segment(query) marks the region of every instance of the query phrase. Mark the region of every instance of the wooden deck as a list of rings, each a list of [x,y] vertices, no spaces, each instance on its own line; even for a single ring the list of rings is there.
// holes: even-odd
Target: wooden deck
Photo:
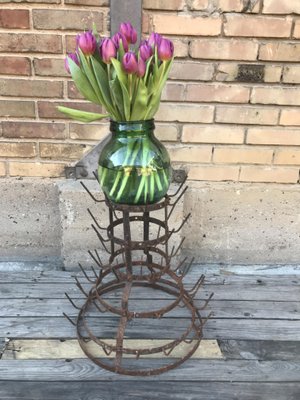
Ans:
[[[32,271],[8,273],[0,272],[0,352],[2,356],[0,362],[0,400],[58,400],[104,400],[111,399],[130,400],[134,399],[221,400],[300,400],[300,273],[296,268],[294,273],[282,275],[281,269],[265,270],[261,269],[251,275],[237,274],[229,271],[215,270],[206,274],[206,283],[196,299],[199,305],[214,291],[214,295],[206,312],[212,311],[215,315],[205,324],[204,339],[196,355],[178,368],[158,376],[140,378],[117,375],[101,369],[84,356],[77,344],[75,328],[62,316],[62,311],[75,317],[77,312],[63,295],[67,291],[74,299],[82,297],[74,284],[73,273],[58,271]],[[180,330],[179,319],[184,318],[179,311],[166,322],[164,336],[159,338],[155,337],[155,319],[152,328],[143,333],[143,340],[159,339],[163,340],[173,336],[175,327]],[[106,338],[112,337],[111,320],[104,314],[101,318],[101,327]],[[202,272],[200,268],[193,268],[187,277],[187,286],[192,285]],[[146,306],[154,301],[143,297],[141,290],[140,301]],[[140,363],[152,363],[160,360],[144,359]],[[156,302],[161,304],[164,300],[158,292]]]

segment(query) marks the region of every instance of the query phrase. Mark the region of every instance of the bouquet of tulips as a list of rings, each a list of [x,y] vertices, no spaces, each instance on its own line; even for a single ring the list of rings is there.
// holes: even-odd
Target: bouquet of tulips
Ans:
[[[92,113],[60,106],[57,108],[70,117],[85,122],[89,122],[108,117],[116,121],[131,121],[152,119],[159,106],[161,94],[167,78],[173,59],[173,43],[169,40],[156,33],[151,33],[148,39],[141,42],[137,49],[132,48],[137,40],[137,32],[130,23],[121,23],[119,31],[110,38],[100,38],[95,29],[77,35],[76,40],[77,45],[75,53],[69,53],[65,60],[66,70],[70,73],[79,92],[88,100],[105,108],[108,114]]]
[[[137,38],[137,33],[130,23],[122,23],[118,32],[110,38],[100,38],[95,29],[78,35],[76,39],[77,43],[76,52],[67,55],[64,66],[71,75],[78,90],[88,100],[105,108],[108,114],[92,113],[60,106],[58,109],[70,117],[83,122],[90,122],[108,117],[113,121],[119,122],[151,120],[158,109],[162,92],[172,64],[174,47],[172,42],[156,33],[151,33],[148,39],[141,42],[138,47],[134,48]],[[113,165],[107,166],[107,160],[101,164],[101,158],[106,151],[104,147],[99,160],[99,181],[102,188],[108,197],[115,202],[134,204],[152,203],[159,200],[168,190],[171,174],[169,157],[166,150],[162,144],[154,146],[153,142],[136,137],[130,139],[114,160]],[[157,152],[167,160],[167,165],[160,162]],[[105,146],[110,148],[110,142]]]

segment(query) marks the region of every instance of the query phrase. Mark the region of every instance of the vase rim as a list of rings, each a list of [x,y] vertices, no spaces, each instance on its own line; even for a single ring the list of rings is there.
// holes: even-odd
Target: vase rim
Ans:
[[[154,118],[146,120],[130,121],[118,121],[110,120],[110,128],[113,133],[124,133],[128,132],[137,133],[142,132],[146,130],[151,130],[155,129]]]

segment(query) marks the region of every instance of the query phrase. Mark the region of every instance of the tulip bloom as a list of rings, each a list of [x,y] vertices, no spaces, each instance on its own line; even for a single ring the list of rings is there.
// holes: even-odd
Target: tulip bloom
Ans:
[[[141,78],[142,77],[145,75],[146,70],[146,66],[145,62],[141,57],[138,61],[137,71],[136,72],[137,76]]]
[[[138,62],[135,53],[131,52],[128,52],[124,54],[122,61],[122,65],[125,72],[129,74],[133,74],[137,72],[138,68]]]
[[[65,59],[65,67],[66,71],[70,74],[69,62],[68,60],[69,58],[75,62],[78,66],[80,65],[78,57],[76,53],[69,53],[67,57]]]
[[[120,44],[120,40],[122,40],[123,47],[126,53],[127,51],[128,53],[128,43],[125,37],[122,33],[118,32],[112,36],[112,40],[117,50],[118,49],[119,49]]]
[[[162,38],[160,43],[158,47],[158,56],[160,60],[165,61],[170,60],[173,56],[174,50],[174,46],[172,42],[170,40]]]
[[[154,32],[152,32],[149,37],[148,42],[148,43],[152,48],[156,46],[158,47],[160,45],[162,38],[163,37],[159,34]]]
[[[108,38],[106,38],[102,41],[100,49],[100,55],[105,64],[110,64],[111,62],[111,58],[116,58],[117,54],[117,50],[114,43],[112,39]]]
[[[137,40],[137,32],[129,22],[126,23],[122,23],[121,22],[119,31],[123,34],[129,44],[135,44]]]
[[[151,57],[153,53],[152,48],[146,41],[140,46],[139,51],[140,57],[145,61]]]
[[[77,46],[79,48],[80,48],[84,55],[91,55],[95,52],[97,45],[96,39],[91,31],[90,31],[79,34],[78,34],[76,38]]]

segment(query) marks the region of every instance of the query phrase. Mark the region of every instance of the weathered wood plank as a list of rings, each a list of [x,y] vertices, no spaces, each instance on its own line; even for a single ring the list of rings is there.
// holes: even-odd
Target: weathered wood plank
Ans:
[[[77,340],[42,340],[11,340],[7,346],[2,358],[3,360],[26,359],[63,359],[86,358],[86,356],[82,350]],[[221,351],[216,340],[202,340],[200,345],[192,356],[192,358],[201,358],[218,359],[223,358]],[[140,348],[152,348],[168,344],[168,340],[136,340],[124,339],[124,347],[139,349]],[[180,358],[184,356],[188,350],[196,344],[196,342],[189,344],[184,344],[176,346],[170,355],[166,356],[162,353],[150,354],[145,358]],[[95,343],[91,341],[88,347],[95,357],[101,357],[110,358],[115,356],[112,354],[107,357],[102,348]],[[109,339],[105,342],[115,345],[116,341],[113,339]],[[136,357],[133,355],[124,355],[125,358]]]
[[[203,400],[299,400],[300,396],[300,383],[230,383],[226,382],[222,383],[218,382],[179,382],[159,381],[155,382],[155,388],[152,381],[150,377],[148,381],[142,381],[138,380],[134,382],[122,381],[118,382],[100,381],[93,381],[89,383],[75,382],[22,382],[0,381],[0,398],[4,400],[120,400]]]
[[[218,342],[223,354],[226,359],[243,359],[267,361],[278,360],[287,360],[300,361],[300,341],[263,341],[255,340],[251,341],[231,340],[219,340]]]
[[[182,381],[187,380],[201,382],[215,381],[224,382],[229,382],[233,380],[233,376],[235,382],[299,382],[300,370],[300,363],[289,361],[270,361],[262,362],[246,360],[211,360],[200,359],[196,360],[189,360],[176,369],[167,372],[162,375],[154,376],[150,380],[157,381],[163,380]],[[118,375],[110,372],[99,367],[88,359],[75,359],[71,360],[0,360],[0,372],[1,380],[11,380],[16,381],[20,380],[37,381],[67,381],[112,380],[116,381],[127,380],[136,380],[136,377]],[[133,360],[129,359],[125,362],[128,367],[137,366],[140,368],[153,368],[159,366],[165,365],[165,361],[160,359],[145,359]],[[144,380],[149,380],[149,377],[145,377]],[[140,382],[144,378],[139,378]]]
[[[206,310],[202,311],[200,315],[206,316],[212,311],[215,318],[263,319],[300,320],[300,302],[286,302],[264,301],[260,302],[252,301],[229,301],[231,300],[220,301],[212,299],[209,304]],[[59,317],[64,312],[71,316],[76,317],[78,312],[65,297],[64,299],[13,299],[0,299],[1,317],[16,317],[21,315],[23,317],[43,317],[47,316],[52,317]],[[147,299],[141,299],[131,303],[129,308],[136,311],[149,310],[154,307],[157,308],[167,306],[171,302],[167,300],[157,300],[156,304],[153,304],[153,300]],[[187,312],[183,309],[178,307],[167,314],[171,317],[185,317]],[[112,298],[108,302],[116,307],[120,307],[120,301]],[[203,304],[201,300],[196,300],[195,305],[199,307]],[[91,312],[90,315],[97,316],[100,312]],[[83,302],[77,301],[78,305],[81,306]]]
[[[229,289],[226,285],[206,285],[198,292],[196,297],[200,299],[205,299],[209,297],[212,292],[214,292],[214,300],[244,300],[267,301],[299,301],[300,295],[300,286],[270,286],[253,285],[253,286],[238,284],[232,284]],[[60,283],[54,284],[8,284],[0,284],[0,298],[12,299],[19,298],[63,298],[65,291],[75,298],[82,297],[80,290],[73,284]],[[136,298],[143,298],[162,299],[170,297],[164,293],[156,290],[151,290],[143,288],[135,287],[133,296]],[[85,283],[84,287],[88,292],[92,284],[86,285]],[[186,289],[190,289],[193,285],[186,285]],[[107,296],[116,297],[115,293]]]
[[[206,284],[222,284],[229,285],[238,283],[242,283],[250,285],[262,285],[289,286],[300,285],[300,268],[298,274],[286,275],[265,275],[263,272],[255,274],[244,275],[238,275],[225,270],[215,274],[211,272],[207,272],[205,278]],[[73,272],[59,270],[47,271],[26,271],[8,272],[0,270],[0,283],[28,283],[32,282],[47,283],[73,283],[75,276],[81,279],[84,277],[81,271]],[[192,267],[185,279],[186,282],[193,282],[198,279],[201,274],[201,270],[196,267]],[[95,278],[92,272],[88,272],[88,274],[91,278]],[[249,267],[247,271],[251,271]]]
[[[252,320],[226,319],[209,319],[204,328],[204,338],[209,339],[263,340],[300,341],[300,321],[263,320],[263,319]],[[76,333],[75,327],[70,324],[65,318],[20,317],[18,318],[13,317],[9,318],[0,318],[0,332],[5,336],[11,338],[76,338]],[[184,332],[187,323],[184,319],[172,318],[165,318],[158,320],[135,320],[132,329],[135,332],[130,332],[130,338],[147,339],[168,339],[176,337]],[[91,319],[91,326],[99,331],[102,337],[114,337],[116,324],[113,318],[105,317]]]

